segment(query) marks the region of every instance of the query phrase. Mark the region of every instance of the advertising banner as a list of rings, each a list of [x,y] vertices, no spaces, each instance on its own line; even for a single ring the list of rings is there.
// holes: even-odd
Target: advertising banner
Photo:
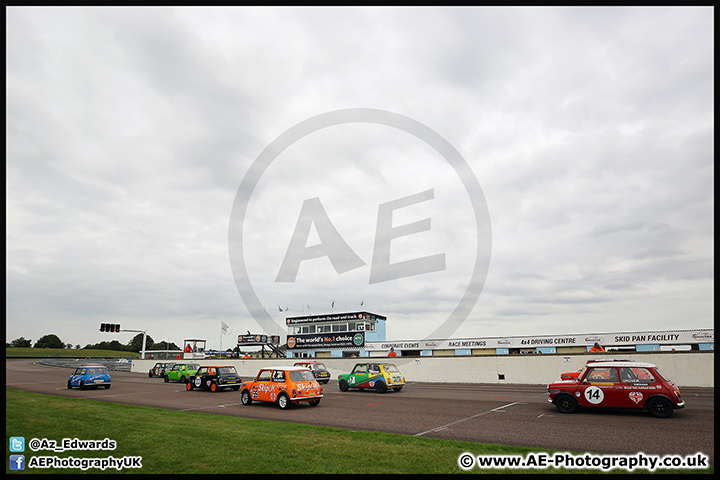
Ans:
[[[449,340],[434,340],[366,342],[364,349],[368,351],[379,351],[393,349],[419,349],[424,350],[502,348],[554,347],[575,346],[590,346],[596,343],[606,346],[645,344],[686,344],[714,342],[714,329],[699,330],[631,332],[575,335],[559,335],[508,337],[476,338]]]
[[[287,342],[287,346],[288,350],[308,349],[330,349],[353,348],[353,349],[362,348],[365,344],[364,332],[344,332],[340,333],[312,334],[292,335],[288,335]]]

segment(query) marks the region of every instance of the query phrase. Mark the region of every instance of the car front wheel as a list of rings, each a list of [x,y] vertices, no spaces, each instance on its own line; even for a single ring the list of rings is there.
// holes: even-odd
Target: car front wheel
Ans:
[[[187,391],[191,391],[193,388],[193,386],[191,382],[189,382],[185,384],[186,388]]]
[[[560,413],[573,413],[577,410],[578,404],[576,399],[569,395],[562,395],[555,400],[555,404],[557,409]]]
[[[71,381],[68,380],[67,384],[67,388],[70,389],[72,389],[72,386]]]
[[[217,383],[213,382],[210,385],[210,391],[212,392],[216,392],[218,389]]]
[[[289,408],[291,404],[290,400],[286,394],[283,393],[278,396],[278,398],[277,402],[279,407],[284,410]]]
[[[667,399],[663,397],[654,397],[649,400],[647,404],[647,408],[653,416],[660,418],[666,418],[671,416],[673,412],[673,406],[671,402]]]
[[[169,382],[169,378],[166,374],[164,377],[164,382],[167,383]]]
[[[244,390],[241,394],[241,403],[244,405],[249,405],[252,403],[252,399],[248,390]]]
[[[387,387],[385,383],[383,382],[376,382],[375,387],[376,391],[379,393],[384,393],[387,391]]]
[[[343,380],[340,380],[339,383],[339,389],[344,392],[348,390],[349,387],[347,381]]]

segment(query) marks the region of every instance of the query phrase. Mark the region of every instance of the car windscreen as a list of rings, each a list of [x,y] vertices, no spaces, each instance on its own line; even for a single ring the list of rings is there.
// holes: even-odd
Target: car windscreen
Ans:
[[[313,369],[319,371],[327,371],[327,369],[324,364],[317,364],[312,366]]]
[[[305,381],[310,381],[315,380],[314,374],[308,370],[302,370],[298,371],[290,371],[289,374],[290,380],[294,382]]]

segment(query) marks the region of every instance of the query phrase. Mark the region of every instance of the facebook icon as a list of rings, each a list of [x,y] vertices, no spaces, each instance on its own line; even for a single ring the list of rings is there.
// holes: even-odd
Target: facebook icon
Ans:
[[[10,458],[10,465],[9,465],[11,470],[24,470],[25,466],[25,460],[24,455],[11,455]]]

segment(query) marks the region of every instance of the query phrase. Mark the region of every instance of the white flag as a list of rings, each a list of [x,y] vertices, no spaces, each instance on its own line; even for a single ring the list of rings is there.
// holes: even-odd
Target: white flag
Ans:
[[[221,330],[223,335],[227,335],[231,333],[229,330],[229,329],[228,325],[223,322],[221,322]]]

